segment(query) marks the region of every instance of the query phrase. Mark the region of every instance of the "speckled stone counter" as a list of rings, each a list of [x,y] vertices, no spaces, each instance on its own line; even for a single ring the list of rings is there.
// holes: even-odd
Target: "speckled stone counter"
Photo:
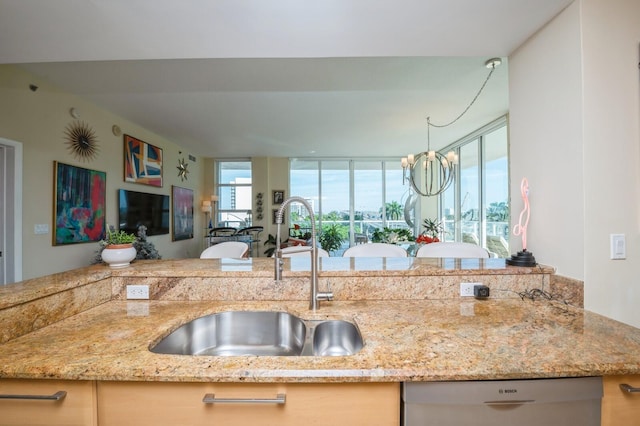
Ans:
[[[561,377],[640,373],[640,331],[594,314],[554,302],[512,299],[486,301],[442,300],[433,301],[345,302],[326,303],[313,315],[303,302],[221,302],[112,301],[6,343],[0,347],[0,377],[77,379],[82,380],[262,382],[321,382],[459,380]],[[308,319],[343,318],[354,320],[360,328],[365,340],[365,347],[354,356],[331,357],[260,357],[250,356],[228,357],[165,355],[150,353],[148,347],[183,322],[206,314],[228,310],[284,310]]]
[[[583,310],[564,297],[529,299],[522,297],[533,288],[553,293],[553,267],[520,268],[505,266],[503,259],[441,259],[321,258],[319,287],[331,286],[336,300],[323,303],[316,313],[308,310],[309,284],[309,259],[286,259],[283,282],[274,283],[272,259],[192,259],[135,262],[131,267],[117,270],[98,265],[0,288],[0,378],[51,378],[81,380],[255,382],[322,382],[464,380],[560,377],[640,373],[640,330]],[[304,319],[344,318],[357,322],[365,341],[364,349],[352,356],[330,357],[227,357],[162,355],[151,353],[148,348],[180,325],[199,316],[230,310],[273,310],[290,312]],[[483,301],[459,297],[459,282],[482,282],[491,288],[491,298]],[[149,284],[150,301],[126,301],[124,295],[127,284]]]

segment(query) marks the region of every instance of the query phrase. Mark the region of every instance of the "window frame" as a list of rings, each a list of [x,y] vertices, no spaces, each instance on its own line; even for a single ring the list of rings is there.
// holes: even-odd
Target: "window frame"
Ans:
[[[252,203],[253,183],[252,158],[229,158],[227,159],[219,159],[214,161],[214,173],[215,177],[214,190],[214,194],[218,197],[217,206],[214,206],[215,210],[212,214],[214,219],[212,227],[229,226],[229,219],[222,223],[223,214],[232,214],[237,213],[237,218],[244,216],[244,222],[238,218],[239,228],[250,226],[252,219],[252,215],[247,214],[248,211],[252,211],[252,207],[239,209],[237,208],[232,209],[222,208],[222,194],[223,188],[248,188],[250,193],[249,202]],[[222,163],[248,163],[251,177],[250,182],[236,183],[223,183],[221,179],[223,169],[221,166]]]
[[[323,215],[330,212],[325,213],[323,199],[323,163],[336,162],[345,162],[347,166],[349,180],[348,185],[348,206],[349,218],[348,222],[349,228],[348,247],[355,245],[356,223],[355,189],[356,185],[355,179],[358,163],[379,163],[380,168],[375,170],[380,172],[380,191],[382,206],[381,220],[382,227],[386,227],[389,223],[386,213],[387,195],[387,173],[389,169],[388,163],[398,164],[397,168],[399,182],[402,171],[398,158],[393,157],[351,157],[339,158],[325,157],[319,158],[299,157],[289,158],[289,174],[288,178],[291,186],[292,178],[292,166],[296,161],[316,164],[315,170],[318,172],[318,197],[316,217],[316,225],[317,229],[322,229],[323,219]],[[296,194],[299,195],[306,196],[306,194]]]
[[[486,233],[487,217],[487,209],[486,190],[487,186],[486,177],[486,136],[505,126],[507,134],[507,148],[506,152],[507,160],[507,203],[509,199],[510,176],[509,159],[509,131],[508,115],[504,115],[480,128],[461,139],[443,148],[443,152],[453,151],[460,157],[460,161],[463,161],[461,152],[461,148],[466,145],[477,141],[478,175],[478,208],[479,216],[478,233],[479,231],[478,239],[481,246],[487,249],[487,237]],[[462,213],[461,204],[462,200],[460,170],[456,170],[456,178],[452,184],[454,188],[454,229],[455,233],[454,237],[454,241],[463,241],[461,225],[462,223]],[[438,195],[438,200],[439,206],[438,211],[439,219],[442,220],[445,216],[445,204],[443,200],[446,195],[445,193]],[[510,224],[510,211],[506,222]]]

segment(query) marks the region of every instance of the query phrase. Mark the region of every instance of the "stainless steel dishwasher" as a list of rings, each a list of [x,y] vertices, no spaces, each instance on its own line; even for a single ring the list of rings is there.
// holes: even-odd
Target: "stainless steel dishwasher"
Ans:
[[[601,401],[603,393],[602,379],[598,377],[574,378],[490,381],[430,382],[412,382],[403,384],[402,399],[403,426],[483,426],[487,425],[550,426],[595,426],[601,424]]]

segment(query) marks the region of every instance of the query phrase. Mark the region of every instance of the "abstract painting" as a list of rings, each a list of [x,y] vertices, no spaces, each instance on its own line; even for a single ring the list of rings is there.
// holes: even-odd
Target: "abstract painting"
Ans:
[[[193,190],[179,187],[177,186],[172,186],[173,212],[173,225],[172,240],[174,241],[194,238],[193,237],[193,224],[194,194]]]
[[[105,237],[106,174],[107,173],[54,162],[54,222],[53,245],[60,245],[99,241]]]
[[[125,155],[124,162],[124,181],[129,182],[143,184],[159,187],[163,187],[162,165],[163,167],[163,153],[162,149],[125,134],[124,137],[124,151]]]

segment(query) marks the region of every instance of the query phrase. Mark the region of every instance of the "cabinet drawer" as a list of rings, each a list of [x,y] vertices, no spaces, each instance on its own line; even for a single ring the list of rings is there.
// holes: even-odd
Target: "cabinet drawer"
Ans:
[[[620,390],[620,384],[627,384],[633,387],[640,388],[640,375],[625,375],[623,376],[608,376],[603,378],[603,382],[604,394],[602,402],[602,426],[608,426],[631,425],[636,424],[640,418],[640,393],[631,393]]]
[[[98,382],[98,416],[101,426],[142,425],[209,425],[213,424],[236,425],[275,425],[279,426],[294,425],[365,425],[398,426],[400,421],[400,387],[398,383],[369,384],[249,384],[177,383]],[[202,399],[208,394],[213,394],[216,399],[227,400],[222,402],[206,403]],[[274,401],[278,394],[284,395],[284,404]]]
[[[95,382],[85,381],[29,380],[0,379],[0,425],[73,425],[84,426],[97,424],[95,404]],[[64,396],[57,400],[48,398],[60,391],[67,392]]]

